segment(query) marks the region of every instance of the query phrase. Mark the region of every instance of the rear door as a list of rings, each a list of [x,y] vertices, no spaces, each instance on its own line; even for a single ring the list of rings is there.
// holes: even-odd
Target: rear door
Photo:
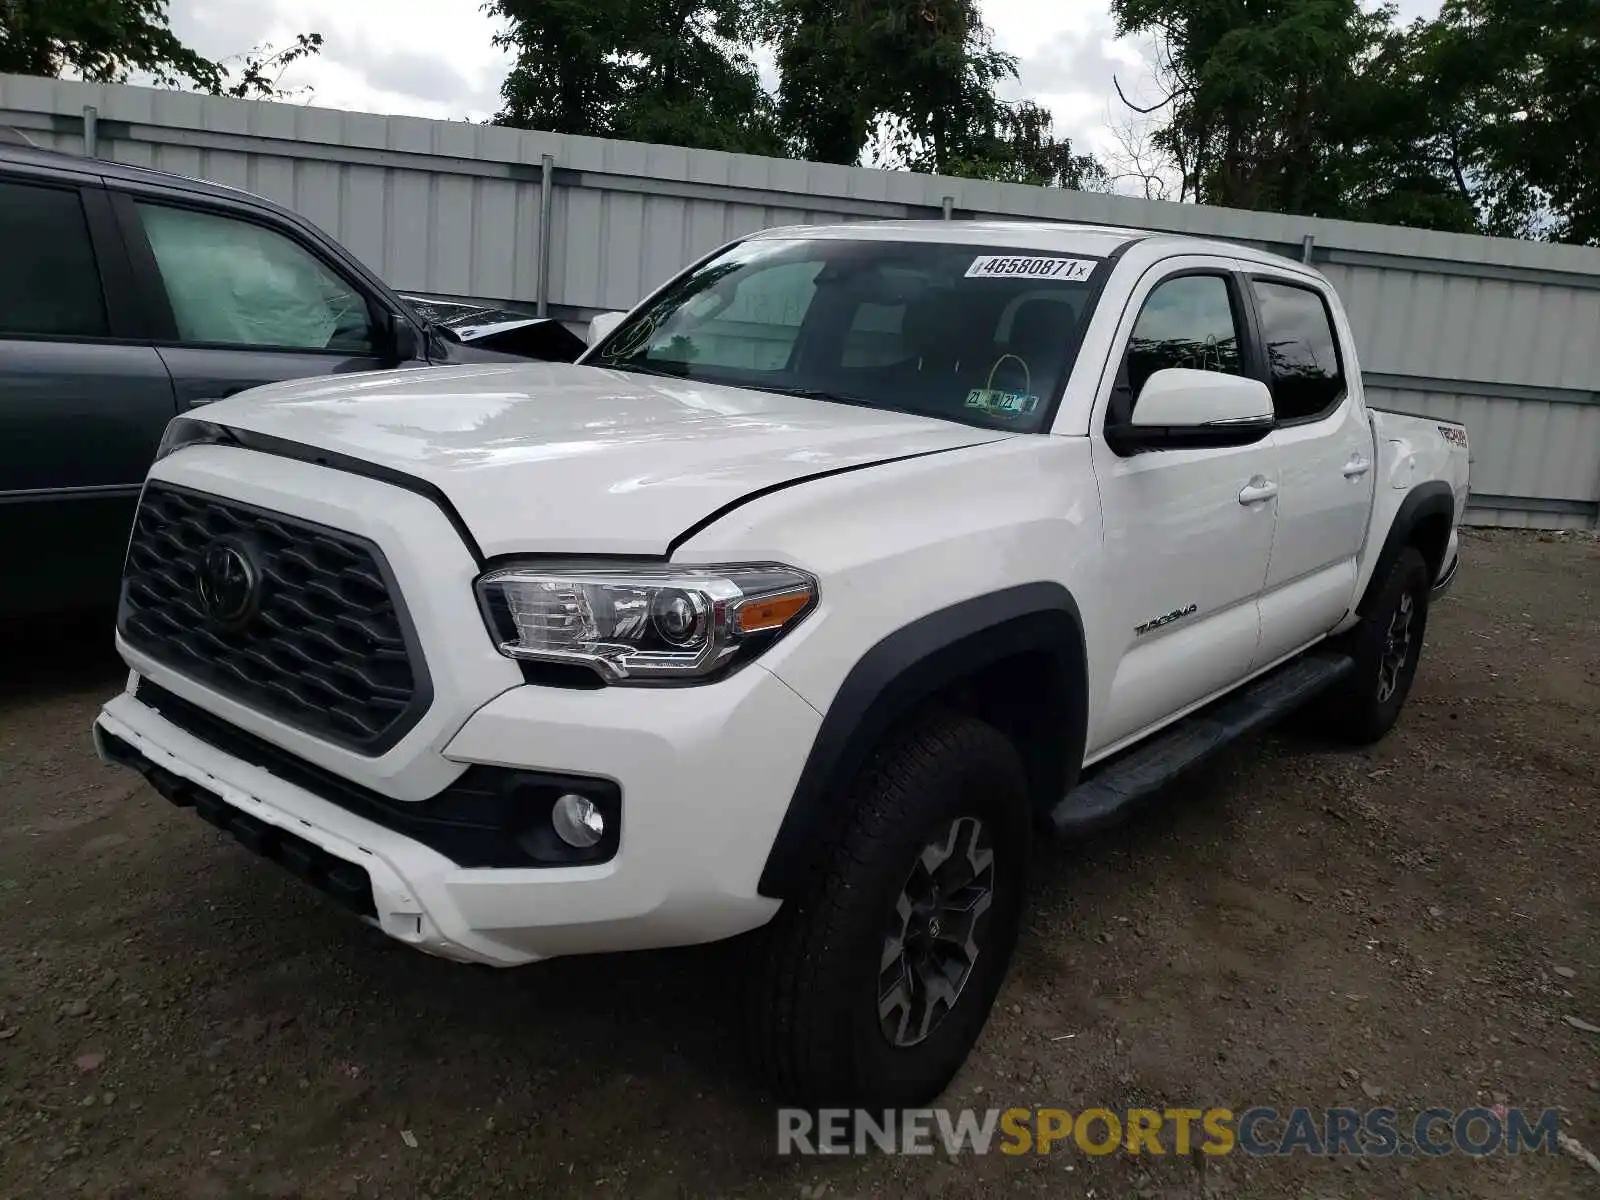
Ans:
[[[386,347],[384,308],[354,276],[291,225],[253,208],[215,203],[193,195],[112,190],[111,197],[136,272],[159,331],[155,346],[171,374],[180,409],[194,408],[254,386],[292,378],[372,370],[395,365]]]
[[[1262,637],[1259,666],[1291,654],[1324,635],[1342,619],[1355,598],[1356,562],[1371,512],[1374,482],[1374,440],[1363,409],[1345,370],[1348,330],[1340,331],[1331,294],[1309,277],[1252,266],[1248,286],[1260,332],[1258,369],[1272,390],[1277,426],[1274,438],[1279,487],[1276,527],[1261,608]]]
[[[121,564],[140,487],[175,407],[168,372],[144,335],[128,264],[102,187],[71,178],[0,173],[0,443],[0,617],[115,606]]]

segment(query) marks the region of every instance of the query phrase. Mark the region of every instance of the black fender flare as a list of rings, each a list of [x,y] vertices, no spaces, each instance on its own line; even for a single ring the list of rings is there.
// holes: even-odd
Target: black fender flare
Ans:
[[[1081,766],[1087,726],[1087,661],[1081,613],[1071,593],[1058,583],[1035,582],[976,597],[928,614],[889,634],[867,651],[848,673],[828,707],[761,874],[758,889],[763,896],[781,899],[792,893],[810,863],[812,851],[838,815],[850,783],[895,724],[947,687],[1019,654],[1044,654],[1050,662],[1047,710],[1036,715],[1050,735],[1038,740],[1049,749],[1050,762],[1029,764],[1034,783],[1055,791],[1051,803],[1063,796]]]
[[[1371,575],[1356,608],[1358,614],[1365,616],[1369,606],[1402,550],[1409,544],[1418,525],[1427,518],[1443,515],[1448,521],[1454,518],[1455,504],[1454,495],[1449,485],[1442,480],[1430,480],[1417,486],[1405,497],[1392,522],[1378,555]]]

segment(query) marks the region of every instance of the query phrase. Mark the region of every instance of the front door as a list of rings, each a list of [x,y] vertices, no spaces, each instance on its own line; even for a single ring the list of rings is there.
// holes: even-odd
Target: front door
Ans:
[[[1116,393],[1102,399],[1091,427],[1104,527],[1104,590],[1108,611],[1102,615],[1116,665],[1103,694],[1092,698],[1088,756],[1103,756],[1170,717],[1235,684],[1248,674],[1255,659],[1259,634],[1258,599],[1265,581],[1276,509],[1272,499],[1250,500],[1252,485],[1269,492],[1275,465],[1271,438],[1247,447],[1150,451],[1121,457],[1103,441],[1104,412]],[[1244,305],[1231,262],[1182,258],[1161,264],[1144,277],[1124,317],[1120,382],[1127,403],[1156,369],[1183,367],[1246,375]]]

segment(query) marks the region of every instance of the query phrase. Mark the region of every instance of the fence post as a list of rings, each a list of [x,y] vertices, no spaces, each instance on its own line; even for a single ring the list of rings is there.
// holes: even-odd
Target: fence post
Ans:
[[[97,110],[94,106],[86,105],[82,109],[83,121],[83,129],[84,151],[85,156],[92,158],[97,157]]]
[[[1305,264],[1310,265],[1313,261],[1313,255],[1315,244],[1315,238],[1313,234],[1307,233],[1302,240],[1302,256],[1301,261]]]
[[[551,259],[553,208],[553,174],[555,167],[554,155],[544,154],[541,159],[540,228],[539,232],[538,265],[537,316],[548,317],[550,287],[550,265]]]
[[[953,220],[953,210],[954,198],[951,196],[945,196],[942,200],[942,218],[945,222]]]

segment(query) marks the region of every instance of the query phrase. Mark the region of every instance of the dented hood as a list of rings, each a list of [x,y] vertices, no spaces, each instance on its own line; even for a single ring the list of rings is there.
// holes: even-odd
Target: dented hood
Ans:
[[[768,393],[575,365],[531,363],[432,367],[292,381],[258,388],[207,407],[196,415],[225,426],[368,462],[430,484],[448,497],[486,556],[513,553],[666,553],[674,538],[712,514],[757,492],[835,471],[995,441],[1011,436],[930,418]]]

